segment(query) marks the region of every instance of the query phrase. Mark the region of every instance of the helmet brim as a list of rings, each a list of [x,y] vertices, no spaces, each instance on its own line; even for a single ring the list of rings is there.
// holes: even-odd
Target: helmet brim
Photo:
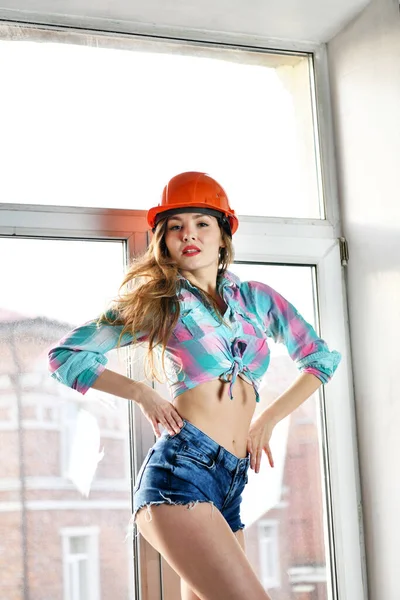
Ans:
[[[237,231],[239,223],[237,217],[231,214],[227,215],[224,211],[219,211],[213,208],[211,208],[206,204],[199,204],[199,205],[187,207],[183,207],[179,205],[173,207],[169,206],[164,208],[159,206],[149,209],[147,216],[147,221],[154,234],[156,226],[161,219],[167,218],[175,214],[184,213],[190,213],[197,212],[203,214],[208,214],[216,217],[226,232],[231,236]]]

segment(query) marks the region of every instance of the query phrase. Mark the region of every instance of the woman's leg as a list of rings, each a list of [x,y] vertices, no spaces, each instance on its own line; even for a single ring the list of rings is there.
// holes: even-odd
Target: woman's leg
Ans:
[[[201,600],[193,591],[185,581],[181,578],[181,600]],[[242,529],[234,533],[235,536],[239,544],[243,551],[245,551],[244,530]]]
[[[140,533],[165,559],[201,600],[221,600],[226,597],[232,600],[270,600],[252,568],[235,536],[224,518],[215,506],[208,503],[198,503],[192,508],[180,505],[153,505],[151,509],[152,519],[146,518],[146,509],[138,511],[136,521]]]

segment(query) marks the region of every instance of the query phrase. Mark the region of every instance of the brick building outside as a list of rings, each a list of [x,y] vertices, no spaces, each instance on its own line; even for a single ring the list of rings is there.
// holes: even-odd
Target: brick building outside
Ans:
[[[2,450],[0,461],[0,559],[2,575],[0,582],[0,599],[5,600],[96,600],[100,598],[132,598],[131,538],[128,534],[131,511],[130,474],[128,452],[128,415],[126,402],[106,403],[98,400],[93,390],[83,396],[50,379],[47,367],[47,349],[69,329],[72,325],[41,318],[28,319],[7,311],[0,311],[0,446]],[[97,435],[104,451],[91,486],[90,481],[97,458],[92,454]],[[77,434],[81,423],[90,424],[87,441]],[[74,484],[68,472],[71,468],[71,457],[74,457]],[[111,365],[118,368],[117,359],[111,356]],[[85,486],[91,489],[86,495]]]

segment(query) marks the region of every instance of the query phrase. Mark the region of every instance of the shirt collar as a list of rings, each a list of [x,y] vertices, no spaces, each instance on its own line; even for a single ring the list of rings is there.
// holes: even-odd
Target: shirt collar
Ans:
[[[217,279],[217,286],[218,292],[226,287],[240,287],[240,281],[239,277],[232,272],[228,270],[223,273],[223,275],[219,275]],[[178,273],[177,278],[181,283],[185,283],[192,287],[196,287],[186,278],[179,272]]]
[[[241,283],[239,277],[232,272],[228,270],[223,274],[223,275],[218,278],[218,289],[222,289],[226,287],[230,287],[234,288],[235,287],[239,288]]]

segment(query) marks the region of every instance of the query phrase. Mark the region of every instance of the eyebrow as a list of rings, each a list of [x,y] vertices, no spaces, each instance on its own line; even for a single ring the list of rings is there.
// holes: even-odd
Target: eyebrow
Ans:
[[[194,215],[193,219],[196,219],[205,217],[209,217],[211,215],[201,214],[198,214]],[[177,220],[182,221],[181,217],[177,216],[172,216],[168,218],[170,219],[168,220]]]

